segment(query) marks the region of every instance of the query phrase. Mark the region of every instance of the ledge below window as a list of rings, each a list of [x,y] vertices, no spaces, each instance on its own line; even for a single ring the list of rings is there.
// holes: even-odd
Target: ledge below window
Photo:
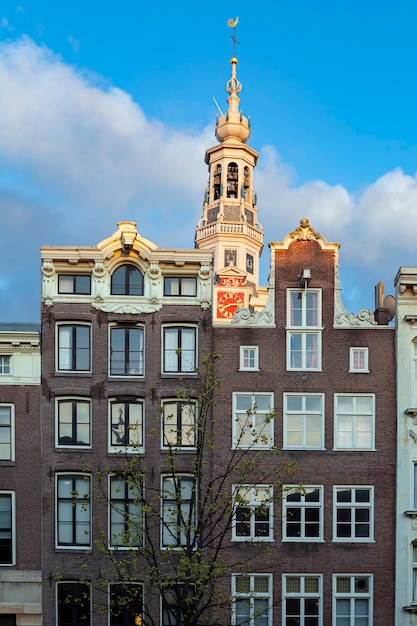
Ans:
[[[405,515],[412,518],[417,518],[417,509],[411,509],[413,510],[408,510],[404,511],[404,515]]]
[[[403,610],[410,613],[417,613],[417,605],[408,605],[403,607]]]

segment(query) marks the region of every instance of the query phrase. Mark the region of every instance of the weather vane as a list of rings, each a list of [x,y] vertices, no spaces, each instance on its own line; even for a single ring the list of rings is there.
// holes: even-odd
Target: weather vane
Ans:
[[[235,19],[231,18],[228,20],[227,25],[232,28],[233,28],[233,35],[229,35],[232,40],[233,44],[233,57],[237,56],[236,55],[236,44],[240,46],[240,42],[236,39],[236,27],[238,23],[239,19],[237,16]]]

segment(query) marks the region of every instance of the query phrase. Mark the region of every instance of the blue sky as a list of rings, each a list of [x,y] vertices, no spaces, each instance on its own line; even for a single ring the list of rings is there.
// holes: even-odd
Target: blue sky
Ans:
[[[39,321],[39,248],[43,245],[93,245],[115,231],[117,220],[136,220],[140,234],[162,247],[193,247],[195,225],[200,217],[207,174],[203,151],[214,144],[215,107],[212,96],[225,108],[225,83],[229,77],[232,46],[226,19],[238,16],[238,77],[242,81],[241,108],[252,120],[251,145],[261,153],[255,176],[260,220],[265,228],[265,242],[281,240],[304,217],[330,241],[342,242],[340,261],[344,306],[350,311],[373,307],[373,286],[383,279],[386,293],[393,293],[393,279],[400,265],[417,265],[415,234],[417,222],[417,36],[417,1],[403,0],[397,4],[387,0],[239,2],[167,2],[72,0],[33,0],[18,2],[3,0],[0,6],[0,227],[4,259],[0,271],[0,321]],[[267,246],[262,257],[265,283],[269,257]]]

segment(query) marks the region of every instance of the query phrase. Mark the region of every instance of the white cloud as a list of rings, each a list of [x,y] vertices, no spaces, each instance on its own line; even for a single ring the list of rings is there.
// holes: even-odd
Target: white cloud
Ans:
[[[116,220],[135,219],[142,235],[165,247],[192,247],[195,224],[200,217],[207,172],[203,160],[205,149],[215,143],[212,126],[194,135],[149,119],[128,94],[112,86],[105,89],[87,73],[77,72],[48,50],[25,38],[16,42],[0,44],[0,109],[3,113],[0,128],[0,204],[0,232],[4,233],[2,287],[10,285],[10,297],[0,299],[0,319],[22,319],[22,315],[37,319],[39,308],[32,305],[38,301],[39,280],[35,269],[39,264],[39,247],[44,244],[69,245],[91,245],[114,232]],[[308,217],[312,226],[330,240],[342,242],[342,267],[345,280],[344,290],[356,310],[373,304],[360,300],[368,299],[375,283],[382,278],[390,284],[399,265],[417,263],[413,229],[417,215],[417,178],[406,174],[400,169],[387,173],[356,195],[340,185],[330,185],[322,181],[297,182],[296,172],[283,162],[273,145],[262,148],[255,179],[258,195],[259,218],[265,229],[265,242],[281,239],[298,225],[301,217]]]

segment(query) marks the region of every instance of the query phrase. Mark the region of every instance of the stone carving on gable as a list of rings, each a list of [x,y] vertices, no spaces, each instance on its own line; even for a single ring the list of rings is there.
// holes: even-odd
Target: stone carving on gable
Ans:
[[[200,291],[201,309],[206,310],[210,307],[212,294],[212,285],[211,278],[212,274],[211,267],[207,265],[202,265],[198,271],[198,275],[200,279]]]
[[[160,295],[162,292],[162,273],[157,263],[151,263],[147,271],[150,281],[150,292],[149,294],[150,302],[154,305],[158,304],[160,299]]]
[[[106,281],[107,271],[103,263],[96,261],[92,272],[94,278],[93,283],[93,297],[94,301],[104,301],[106,293]]]
[[[347,312],[344,307],[341,296],[341,289],[340,280],[337,263],[335,266],[335,289],[334,296],[335,300],[334,317],[334,326],[352,326],[371,327],[377,325],[373,312],[368,309],[361,309],[358,314],[350,313]]]
[[[268,283],[268,297],[265,307],[260,311],[251,312],[250,308],[243,307],[237,309],[231,322],[232,325],[239,326],[254,326],[258,327],[275,326],[275,269],[272,263]]]
[[[52,306],[53,302],[53,298],[55,293],[55,280],[56,270],[54,264],[50,261],[44,261],[42,265],[42,300],[46,306]]]
[[[300,226],[296,228],[296,230],[288,234],[290,237],[296,240],[305,241],[313,241],[321,238],[321,234],[313,230],[310,225],[308,218],[304,218],[300,220]]]

